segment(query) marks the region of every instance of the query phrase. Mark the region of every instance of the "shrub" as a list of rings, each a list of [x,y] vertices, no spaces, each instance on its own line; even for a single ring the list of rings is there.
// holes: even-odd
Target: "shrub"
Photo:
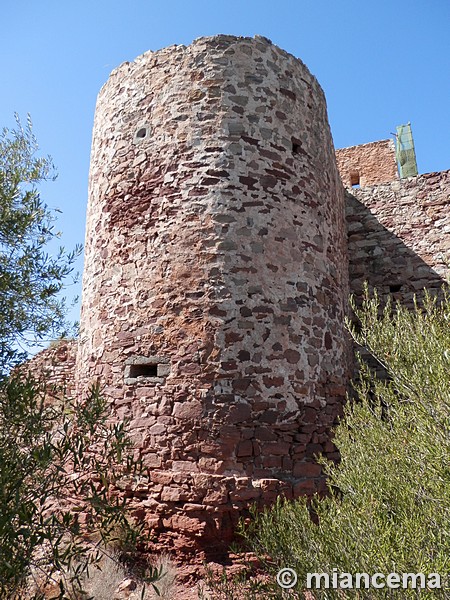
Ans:
[[[108,420],[108,407],[97,385],[93,386],[84,402],[66,400],[59,405],[46,406],[46,385],[19,373],[0,383],[0,598],[21,597],[23,583],[31,575],[44,582],[51,579],[64,569],[70,570],[76,563],[75,577],[81,576],[86,569],[101,558],[99,547],[109,539],[112,530],[120,524],[133,536],[126,517],[124,501],[118,499],[114,485],[119,478],[126,474],[138,473],[140,465],[132,458],[125,423],[113,423]],[[65,591],[61,582],[61,598]]]
[[[450,598],[450,592],[446,590],[446,575],[450,570],[450,360],[450,298],[445,290],[441,302],[427,294],[423,306],[410,311],[399,305],[393,307],[389,301],[383,310],[376,294],[370,298],[367,289],[362,309],[354,308],[359,320],[358,327],[348,325],[356,342],[366,348],[386,369],[388,377],[385,381],[377,380],[366,365],[361,364],[356,400],[346,404],[344,417],[335,431],[335,441],[341,456],[339,465],[320,459],[328,477],[328,496],[289,502],[281,500],[270,510],[255,516],[251,527],[241,531],[250,545],[262,558],[273,577],[281,567],[291,567],[298,573],[298,584],[289,597],[299,597],[307,579],[307,573],[368,573],[408,573],[441,574],[443,589],[420,590],[420,598]],[[331,589],[313,590],[316,599],[369,598],[390,598],[396,593],[403,598],[417,598],[419,591],[412,589],[391,590],[387,587],[380,589],[345,590]],[[288,597],[273,583],[278,597]]]

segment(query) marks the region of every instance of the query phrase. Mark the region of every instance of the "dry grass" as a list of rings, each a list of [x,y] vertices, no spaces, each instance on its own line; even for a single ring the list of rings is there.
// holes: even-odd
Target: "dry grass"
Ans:
[[[105,555],[98,567],[94,567],[89,570],[89,576],[82,577],[82,590],[73,587],[70,594],[70,600],[84,600],[91,597],[97,600],[112,600],[117,588],[126,575],[125,571],[118,561],[111,557]]]
[[[176,567],[171,558],[167,554],[162,554],[153,565],[162,571],[162,577],[156,584],[159,592],[158,596],[153,589],[149,598],[159,598],[162,600],[171,600],[175,598],[174,593],[175,593],[176,577]]]
[[[98,567],[89,569],[89,576],[85,576],[82,580],[81,590],[73,588],[69,596],[70,600],[86,600],[91,598],[95,600],[113,600],[119,586],[124,580],[129,579],[136,585],[129,598],[139,600],[175,600],[176,567],[168,555],[162,555],[153,563],[154,567],[161,569],[162,575],[160,580],[156,582],[157,592],[149,584],[145,585],[132,577],[114,556],[105,555],[100,562]],[[128,597],[123,594],[123,598]]]

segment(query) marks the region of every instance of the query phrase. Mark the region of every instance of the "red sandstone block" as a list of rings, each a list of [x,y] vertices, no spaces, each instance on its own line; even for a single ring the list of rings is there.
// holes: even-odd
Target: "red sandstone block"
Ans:
[[[156,499],[150,496],[145,499],[141,500],[142,505],[151,511],[155,511],[156,510],[160,507],[159,496]]]
[[[295,462],[293,469],[293,475],[295,478],[306,477],[317,477],[321,475],[322,470],[322,466],[316,463],[308,462]]]
[[[221,487],[217,489],[209,490],[203,499],[203,504],[216,505],[222,505],[227,503],[229,499],[228,491],[225,487]]]
[[[149,428],[155,424],[156,420],[157,419],[153,416],[149,417],[142,417],[135,419],[133,419],[130,423],[130,429],[139,428]],[[165,427],[163,432],[165,432],[166,428]]]
[[[263,491],[264,491],[264,496],[267,492],[272,491],[277,491],[279,488],[279,480],[275,479],[270,479],[266,478],[260,480],[260,486]]]
[[[188,498],[188,493],[184,490],[178,487],[166,487],[162,490],[161,497],[161,501],[165,502],[169,502],[186,501]]]
[[[261,495],[261,490],[256,488],[251,488],[247,489],[237,490],[230,493],[230,499],[234,502],[242,502],[259,498]]]
[[[282,456],[282,466],[283,470],[287,472],[291,470],[293,468],[293,464],[294,464],[293,460],[289,457],[284,456],[283,458]]]
[[[252,480],[250,477],[246,476],[243,476],[239,477],[232,477],[231,486],[231,488],[240,489],[245,489],[252,485]]]
[[[145,508],[141,507],[143,508],[138,508],[134,510],[130,511],[131,516],[138,521],[144,521],[146,514],[146,512]]]
[[[284,378],[280,376],[281,377],[274,377],[264,376],[263,379],[264,384],[267,388],[276,387],[281,387],[284,383]]]
[[[156,530],[160,529],[162,525],[162,521],[160,517],[156,515],[147,515],[145,518],[145,522],[147,526],[150,530]]]
[[[239,378],[234,380],[233,379],[232,386],[234,391],[241,392],[245,392],[248,388],[251,382],[251,378]]]
[[[274,492],[268,492],[266,493],[258,499],[258,506],[269,506],[274,503],[280,495],[278,491]]]
[[[310,443],[309,445],[308,443],[306,450],[306,454],[307,456],[314,457],[321,454],[323,450],[322,445],[320,444],[316,444]]]
[[[162,464],[162,460],[160,456],[159,456],[155,453],[146,453],[143,457],[143,461],[145,466],[152,469],[155,468],[160,468]]]
[[[272,410],[268,409],[270,410],[265,410],[260,416],[259,418],[260,422],[265,423],[272,424],[276,423],[279,417],[279,412],[276,410]]]
[[[243,440],[238,446],[236,452],[236,457],[252,456],[253,450],[253,444],[251,440]]]
[[[173,481],[173,476],[170,472],[162,471],[151,471],[149,474],[151,481],[155,483],[159,483],[163,485],[167,485]]]
[[[190,517],[196,516],[192,513],[196,513],[200,516],[204,509],[204,505],[202,504],[190,502],[186,502],[183,506],[183,510],[187,513],[190,513]]]
[[[213,475],[208,474],[193,474],[192,477],[193,485],[198,489],[204,489],[206,490],[215,484],[216,479],[222,481],[222,477],[218,477]]]
[[[284,356],[289,363],[294,364],[298,363],[300,359],[300,354],[297,350],[289,349],[284,352]]]
[[[257,427],[255,430],[255,438],[262,441],[275,441],[277,438],[276,434],[269,428],[267,427]]]
[[[228,422],[233,423],[237,423],[243,421],[249,420],[251,416],[251,408],[248,404],[240,403],[230,407]]]
[[[261,455],[261,446],[257,441],[253,441],[253,455],[256,457]]]
[[[203,454],[207,455],[216,456],[220,453],[221,449],[221,447],[219,443],[207,442],[202,442],[201,445],[201,450]]]
[[[285,498],[289,500],[293,499],[293,487],[291,484],[285,483],[281,486],[280,487],[279,495],[281,495]]]
[[[187,486],[189,486],[193,485],[193,480],[192,473],[188,472],[173,472],[173,482],[179,484]]]
[[[206,523],[198,519],[188,517],[179,515],[175,515],[166,521],[166,518],[163,522],[165,526],[181,532],[190,533],[197,537],[203,536],[206,528]]]
[[[306,423],[313,423],[317,420],[318,411],[312,408],[306,407],[303,411],[303,422]]]
[[[338,452],[334,452],[327,455],[327,459],[332,460],[330,461],[338,462],[340,459],[340,453]]]
[[[345,397],[347,390],[345,386],[341,385],[333,385],[335,386],[331,386],[328,388],[328,392],[330,396]]]
[[[243,429],[241,432],[241,436],[243,440],[249,440],[254,438],[255,434],[254,429]]]
[[[173,471],[190,472],[196,472],[198,471],[198,467],[196,463],[195,462],[187,461],[173,461],[172,463],[172,467]]]
[[[314,494],[316,490],[316,486],[313,480],[307,480],[298,483],[294,485],[293,490],[293,497],[296,498],[303,495],[307,495],[309,496]]]
[[[144,398],[151,397],[155,396],[155,390],[154,388],[144,387],[138,387],[135,392],[136,398]]]
[[[174,404],[173,413],[173,417],[181,419],[189,419],[196,418],[200,417],[203,411],[202,405],[200,401],[192,401],[183,403],[177,402]]]
[[[311,439],[311,433],[300,433],[295,436],[295,440],[303,444],[307,444]]]
[[[318,430],[318,425],[317,427],[316,423],[302,423],[302,432],[305,433],[313,433],[313,432]],[[323,414],[322,412],[321,417],[323,420]]]
[[[337,452],[336,451],[336,447],[333,442],[330,441],[326,441],[324,445],[323,443],[324,452],[328,454],[329,453]]]
[[[201,470],[209,473],[213,473],[218,474],[223,473],[226,469],[226,465],[224,461],[217,460],[213,458],[201,457],[198,462],[198,465]]]
[[[277,442],[266,442],[261,445],[261,451],[264,456],[272,455],[281,456],[289,456],[289,453],[292,446],[288,443],[275,441]]]

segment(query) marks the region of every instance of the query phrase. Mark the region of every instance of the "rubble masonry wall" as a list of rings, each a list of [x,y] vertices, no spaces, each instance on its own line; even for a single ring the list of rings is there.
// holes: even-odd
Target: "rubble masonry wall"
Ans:
[[[237,518],[251,502],[270,503],[281,493],[291,497],[320,488],[324,483],[314,455],[337,456],[328,435],[342,404],[349,371],[349,352],[343,322],[348,289],[344,196],[336,166],[323,91],[303,63],[259,36],[253,39],[217,36],[143,55],[115,70],[99,95],[94,126],[87,225],[78,373],[80,386],[100,376],[118,418],[130,417],[133,437],[149,471],[149,479],[125,493],[133,496],[134,511],[167,542],[190,548],[221,543],[231,535]]]

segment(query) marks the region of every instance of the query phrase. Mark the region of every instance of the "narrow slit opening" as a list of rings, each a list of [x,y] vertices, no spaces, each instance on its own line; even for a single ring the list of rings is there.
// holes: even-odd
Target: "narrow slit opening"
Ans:
[[[130,370],[129,375],[130,378],[145,377],[158,377],[158,364],[135,364],[130,366]]]
[[[360,173],[355,171],[350,173],[350,183],[352,188],[359,188],[360,186]]]

